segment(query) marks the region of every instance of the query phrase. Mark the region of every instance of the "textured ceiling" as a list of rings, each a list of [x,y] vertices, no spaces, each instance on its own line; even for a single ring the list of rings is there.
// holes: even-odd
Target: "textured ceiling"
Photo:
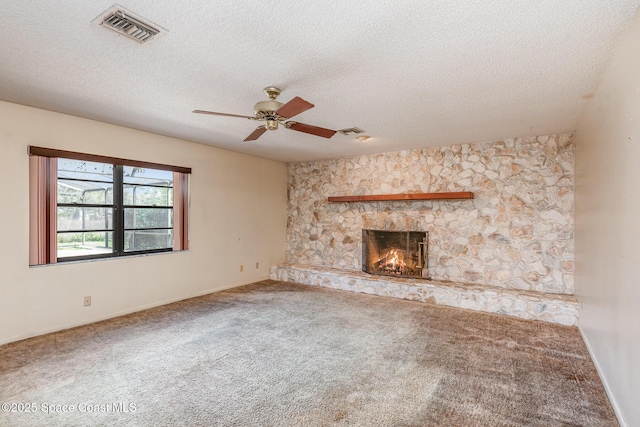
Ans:
[[[284,1],[240,0],[124,0],[119,4],[169,31],[167,35],[144,46],[89,23],[114,4],[108,0],[3,0],[0,30],[0,99],[153,132],[282,161],[310,160],[574,130],[590,96],[594,92],[618,38],[633,17],[640,0],[539,0],[530,2],[506,0],[467,0],[452,2],[437,0]],[[282,103],[298,95],[316,105],[295,118],[301,122],[336,129],[358,126],[373,138],[365,142],[341,134],[325,139],[285,129],[269,132],[253,143],[241,141],[257,127],[257,122],[236,118],[192,114],[196,108],[251,116],[253,104],[266,98],[261,89],[272,84],[282,89]]]

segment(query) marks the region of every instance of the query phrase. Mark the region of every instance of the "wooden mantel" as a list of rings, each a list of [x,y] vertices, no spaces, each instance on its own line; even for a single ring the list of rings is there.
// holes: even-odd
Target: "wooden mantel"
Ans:
[[[473,199],[475,195],[471,192],[441,192],[439,193],[409,193],[395,194],[373,195],[334,196],[328,198],[328,202],[351,202],[374,201],[402,201],[425,200],[461,199]]]

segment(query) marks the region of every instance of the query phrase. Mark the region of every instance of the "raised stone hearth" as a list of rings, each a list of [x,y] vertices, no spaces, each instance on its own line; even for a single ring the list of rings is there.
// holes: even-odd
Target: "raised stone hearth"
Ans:
[[[270,279],[276,280],[377,295],[396,298],[507,315],[533,320],[538,320],[567,325],[577,325],[579,313],[578,303],[573,295],[543,293],[539,292],[446,281],[376,276],[356,271],[285,263],[270,268]]]

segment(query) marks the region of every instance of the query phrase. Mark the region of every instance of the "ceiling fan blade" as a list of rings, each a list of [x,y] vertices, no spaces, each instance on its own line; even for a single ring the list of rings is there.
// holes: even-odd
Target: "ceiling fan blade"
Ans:
[[[290,123],[292,124],[287,124],[287,128],[306,133],[326,138],[331,138],[337,131],[324,128],[296,122]]]
[[[252,141],[257,139],[268,130],[266,128],[265,126],[261,126],[257,128],[243,141]]]
[[[250,119],[255,119],[255,117],[251,116],[238,115],[234,114],[224,113],[214,112],[202,110],[194,110],[193,113],[202,114],[214,115],[221,116],[234,117]]]
[[[303,112],[314,107],[314,104],[312,104],[299,97],[296,97],[291,100],[278,109],[276,112],[279,116],[286,118],[290,118]]]

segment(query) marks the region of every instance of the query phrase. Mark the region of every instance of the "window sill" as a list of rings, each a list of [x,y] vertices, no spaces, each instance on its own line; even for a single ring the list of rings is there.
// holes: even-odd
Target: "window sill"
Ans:
[[[156,256],[176,254],[187,252],[191,250],[187,249],[185,250],[171,251],[152,253],[129,255],[125,256],[113,257],[98,258],[82,260],[66,261],[54,263],[47,264],[33,265],[29,265],[29,268],[37,268],[54,266],[65,265],[69,265],[85,263],[89,263],[107,261],[127,259],[134,258]]]

